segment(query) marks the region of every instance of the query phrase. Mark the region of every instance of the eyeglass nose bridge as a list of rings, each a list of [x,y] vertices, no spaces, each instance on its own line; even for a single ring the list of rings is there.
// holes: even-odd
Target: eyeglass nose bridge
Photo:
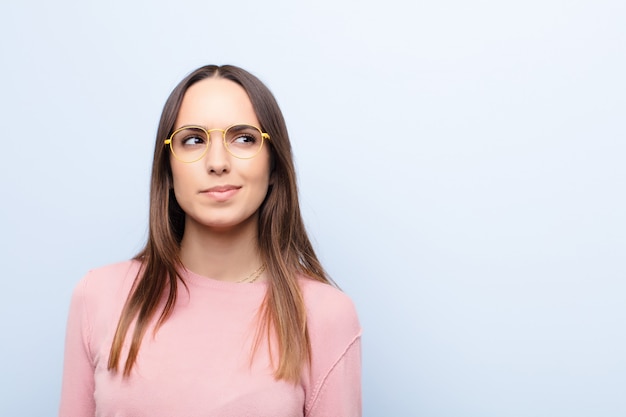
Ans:
[[[217,131],[221,132],[223,142],[226,138],[226,133],[229,128],[224,129],[214,128],[212,129],[202,129],[206,132],[209,143],[210,145],[211,139],[210,135],[211,133],[212,132]]]
[[[211,129],[207,129],[203,127],[197,126],[205,132],[207,141],[205,148],[201,155],[194,162],[204,159],[210,153],[210,149],[214,142],[211,138],[211,132],[221,132],[221,144],[222,146],[218,145],[219,149],[224,151],[228,154],[233,155],[228,146],[226,139],[226,133],[230,128],[223,129],[215,128]]]

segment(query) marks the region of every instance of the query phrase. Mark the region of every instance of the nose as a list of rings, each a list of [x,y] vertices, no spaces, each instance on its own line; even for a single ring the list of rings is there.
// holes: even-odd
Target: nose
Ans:
[[[226,173],[230,170],[230,161],[231,163],[230,155],[224,146],[222,132],[216,129],[209,132],[209,143],[205,160],[206,168],[209,173],[215,173],[219,175]]]

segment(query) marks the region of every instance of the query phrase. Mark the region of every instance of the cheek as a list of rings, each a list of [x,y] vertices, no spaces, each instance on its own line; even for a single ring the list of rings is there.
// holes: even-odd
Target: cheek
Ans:
[[[262,182],[264,189],[265,187],[265,192],[267,192],[267,187],[271,184],[272,180],[272,176],[269,156],[264,162],[260,168],[259,170],[258,177],[260,178],[260,182]]]
[[[181,181],[181,174],[179,170],[172,166],[171,171],[171,187],[176,191],[179,187],[178,185]]]
[[[171,164],[171,185],[177,198],[180,198],[188,190],[192,188],[195,183],[193,178],[196,176],[190,166],[182,166],[175,164]]]

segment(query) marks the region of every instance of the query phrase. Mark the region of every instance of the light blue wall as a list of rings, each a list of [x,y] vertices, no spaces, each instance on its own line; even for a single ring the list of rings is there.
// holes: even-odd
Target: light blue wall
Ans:
[[[443,417],[626,416],[626,282],[626,126],[626,8],[623,1],[410,1],[222,2],[195,1],[155,2],[10,1],[0,4],[0,113],[2,118],[0,234],[2,268],[0,410],[2,416],[53,416],[58,405],[65,319],[71,290],[87,269],[133,256],[145,238],[149,167],[157,119],[169,90],[190,70],[205,63],[234,63],[253,71],[271,87],[285,112],[297,157],[303,212],[320,254],[332,275],[356,302],[364,329],[364,404],[366,417],[409,416]]]

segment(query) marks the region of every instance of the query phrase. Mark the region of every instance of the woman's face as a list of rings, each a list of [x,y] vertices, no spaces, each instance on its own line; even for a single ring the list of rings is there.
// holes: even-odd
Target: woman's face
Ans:
[[[256,226],[257,212],[267,193],[270,179],[270,156],[267,143],[256,156],[250,159],[239,159],[229,153],[224,145],[221,131],[212,131],[210,135],[210,143],[207,151],[203,158],[195,162],[189,163],[182,162],[170,154],[174,193],[178,203],[186,214],[185,234],[192,228],[207,228],[217,230],[226,230],[249,224]],[[246,92],[242,87],[232,81],[220,78],[209,78],[198,82],[190,87],[184,95],[174,128],[178,129],[188,125],[200,126],[206,129],[224,129],[234,124],[260,125]]]

